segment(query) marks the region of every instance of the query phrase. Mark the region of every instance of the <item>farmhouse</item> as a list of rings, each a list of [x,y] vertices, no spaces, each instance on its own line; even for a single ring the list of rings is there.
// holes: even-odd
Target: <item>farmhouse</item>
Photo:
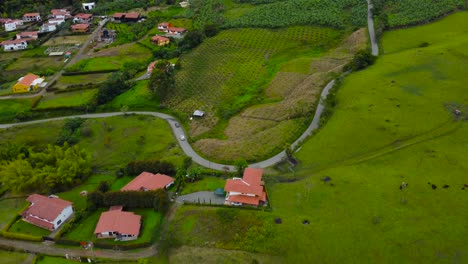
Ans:
[[[258,206],[266,203],[267,199],[265,188],[262,180],[262,176],[263,170],[256,168],[246,168],[244,172],[243,178],[239,178],[227,179],[224,189],[227,193],[225,201],[225,204],[230,205],[245,205]]]
[[[159,46],[163,46],[168,44],[170,43],[170,39],[162,36],[156,35],[151,38],[151,41],[155,44]]]
[[[72,25],[71,28],[72,32],[79,33],[85,33],[89,31],[90,25],[88,24],[74,24],[76,25]]]
[[[181,35],[186,32],[186,29],[184,28],[169,27],[166,32],[169,34],[177,35]]]
[[[158,30],[160,31],[167,32],[167,30],[169,27],[173,27],[172,23],[166,22],[161,22],[163,23],[159,23],[158,26]]]
[[[82,3],[82,6],[83,10],[88,11],[94,9],[96,5],[95,6],[95,2],[90,2],[88,3]]]
[[[174,182],[174,178],[166,175],[157,173],[158,174],[154,174],[147,172],[142,172],[142,173],[122,188],[121,191],[151,191],[159,189],[166,189],[171,186]]]
[[[147,69],[147,73],[150,73],[151,74],[154,69],[155,65],[156,65],[157,61],[153,61],[155,62],[151,62],[148,66]]]
[[[97,238],[116,238],[119,240],[133,240],[138,238],[140,230],[141,224],[141,215],[136,215],[132,212],[128,212],[122,211],[122,206],[112,206],[108,211],[102,213],[95,229],[94,233]]]
[[[190,5],[189,1],[183,1],[178,4],[183,8],[186,8],[190,6]]]
[[[13,40],[7,40],[0,43],[0,46],[3,46],[5,52],[6,51],[11,51],[18,50],[22,50],[27,48],[27,41],[31,40],[29,39],[17,39]]]
[[[48,23],[53,24],[61,25],[61,24],[65,23],[65,20],[62,18],[52,18],[48,20]]]
[[[139,13],[135,12],[130,12],[132,13],[115,13],[112,18],[113,21],[118,23],[119,22],[137,22],[141,17]]]
[[[16,33],[16,38],[19,39],[38,39],[38,31],[24,31],[26,32],[21,32],[17,34]]]
[[[93,18],[92,14],[86,14],[80,13],[76,15],[75,16],[73,19],[73,23],[83,24],[87,24],[91,23],[91,22]]]
[[[68,19],[72,17],[70,11],[68,11],[65,9],[52,9],[51,12],[51,16],[52,18],[63,19]]]
[[[23,25],[23,21],[21,20],[14,20],[8,19],[3,22],[3,21],[1,22],[5,24],[4,25],[5,31],[12,31],[16,30],[18,26],[22,26]]]
[[[71,216],[73,212],[72,203],[68,201],[59,198],[55,196],[47,197],[42,195],[36,194],[32,194],[26,200],[32,204],[22,213],[23,220],[39,227],[44,228],[50,230],[55,230],[61,225]]]
[[[14,85],[12,89],[14,93],[22,93],[32,91],[34,91],[38,89],[40,84],[41,84],[44,80],[45,79],[38,76],[31,73],[28,73],[28,74],[20,78],[16,84]]]
[[[39,13],[25,13],[23,16],[23,21],[28,22],[41,21],[41,18]]]
[[[45,23],[41,26],[40,31],[41,32],[51,32],[56,30],[57,28],[57,24],[55,23]]]

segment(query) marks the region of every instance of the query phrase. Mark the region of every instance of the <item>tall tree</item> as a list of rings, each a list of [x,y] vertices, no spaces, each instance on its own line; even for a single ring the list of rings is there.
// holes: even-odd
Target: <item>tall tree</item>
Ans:
[[[175,85],[175,81],[173,69],[172,65],[169,61],[165,60],[159,60],[156,64],[152,72],[150,79],[149,89],[156,95],[161,104],[166,99],[168,95]]]

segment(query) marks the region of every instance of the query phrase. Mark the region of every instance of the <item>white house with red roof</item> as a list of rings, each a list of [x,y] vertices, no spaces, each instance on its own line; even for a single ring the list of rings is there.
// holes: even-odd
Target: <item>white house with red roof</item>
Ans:
[[[24,31],[26,32],[21,32],[17,34],[16,33],[16,38],[19,39],[38,39],[39,35],[37,34],[40,32],[36,31]]]
[[[162,22],[158,24],[158,30],[160,31],[167,32],[167,30],[169,27],[173,27],[173,24],[169,22]]]
[[[26,49],[28,44],[26,43],[31,39],[16,39],[14,40],[6,40],[0,43],[0,46],[3,46],[5,52],[6,51],[10,51],[21,50]]]
[[[49,197],[37,194],[32,194],[26,200],[32,204],[22,213],[23,220],[39,227],[44,228],[50,230],[55,230],[67,220],[73,213],[72,203],[54,196]]]
[[[169,34],[176,35],[181,35],[186,32],[186,29],[185,28],[169,27],[168,27],[166,32]]]
[[[142,173],[122,188],[121,191],[151,191],[159,189],[166,189],[170,187],[174,182],[174,178],[166,175],[157,173],[158,174],[154,174],[147,172],[142,172]]]
[[[23,25],[25,23],[21,20],[15,19],[16,20],[9,19],[7,19],[3,21],[2,22],[4,26],[6,32],[7,30],[7,32],[16,30],[18,27]]]
[[[262,178],[263,170],[256,168],[245,168],[243,178],[239,178],[227,179],[224,189],[227,193],[225,201],[225,204],[230,205],[246,205],[257,206],[265,204],[267,201],[267,197],[264,185]]]
[[[51,12],[51,17],[61,19],[67,19],[71,18],[71,13],[65,9],[52,9]]]
[[[92,14],[88,14],[80,13],[76,15],[75,16],[73,19],[73,23],[83,24],[87,24],[91,23],[91,22],[93,18]]]
[[[141,216],[137,215],[132,212],[128,212],[124,211],[122,206],[112,206],[108,211],[102,213],[98,222],[95,229],[94,233],[97,238],[116,238],[119,240],[133,240],[138,238],[140,232],[141,222]]]
[[[39,13],[25,13],[23,16],[23,21],[28,22],[41,21],[41,17]]]

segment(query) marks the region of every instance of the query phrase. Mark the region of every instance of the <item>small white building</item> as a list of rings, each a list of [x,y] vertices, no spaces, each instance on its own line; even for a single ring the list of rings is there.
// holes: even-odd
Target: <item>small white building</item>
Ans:
[[[37,34],[40,32],[36,31],[24,31],[26,32],[21,32],[17,34],[16,33],[16,38],[19,39],[38,39],[39,35]]]
[[[6,31],[13,31],[17,29],[18,27],[23,25],[24,24],[22,20],[6,20],[4,23],[5,32]]]
[[[82,6],[83,10],[88,11],[94,9],[96,5],[95,6],[95,2],[90,2],[88,3],[82,3]]]
[[[27,39],[16,39],[14,40],[6,40],[0,43],[0,46],[3,46],[4,50],[4,51],[8,51],[23,50],[27,48]]]
[[[203,117],[205,114],[205,112],[200,110],[195,110],[192,116],[197,117]]]
[[[23,220],[39,227],[47,229],[52,231],[56,229],[66,221],[71,216],[73,212],[72,203],[68,201],[59,198],[55,196],[49,196],[49,197],[37,194],[32,194],[26,200],[32,204],[22,213]]]
[[[65,19],[61,18],[52,18],[48,20],[48,23],[53,24],[60,25],[64,23],[65,23]]]
[[[26,22],[30,22],[41,21],[41,17],[39,13],[25,13],[23,16],[23,21]]]
[[[65,9],[52,9],[51,12],[51,17],[54,18],[60,19],[64,19],[64,20],[72,17],[70,11],[68,11]]]
[[[57,28],[57,24],[53,23],[45,23],[41,26],[40,31],[41,32],[52,32],[56,30]]]

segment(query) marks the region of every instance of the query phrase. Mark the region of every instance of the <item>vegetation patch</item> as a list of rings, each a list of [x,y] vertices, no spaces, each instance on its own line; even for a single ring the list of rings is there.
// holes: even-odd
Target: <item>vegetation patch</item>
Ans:
[[[90,90],[84,90],[73,92],[56,94],[52,95],[48,95],[42,99],[38,106],[34,109],[52,109],[56,108],[69,107],[84,106],[91,103],[93,99],[97,93],[97,89],[92,89]]]
[[[18,233],[20,233],[29,235],[43,237],[41,236],[46,236],[50,234],[50,231],[36,226],[26,222],[21,219],[20,219],[14,223],[7,232]]]
[[[155,111],[159,110],[159,104],[154,95],[148,88],[148,80],[144,80],[142,81],[138,81],[135,86],[134,86],[127,91],[121,94],[108,103],[102,107],[107,111],[119,111],[125,107],[128,111],[141,110],[151,110]]]

